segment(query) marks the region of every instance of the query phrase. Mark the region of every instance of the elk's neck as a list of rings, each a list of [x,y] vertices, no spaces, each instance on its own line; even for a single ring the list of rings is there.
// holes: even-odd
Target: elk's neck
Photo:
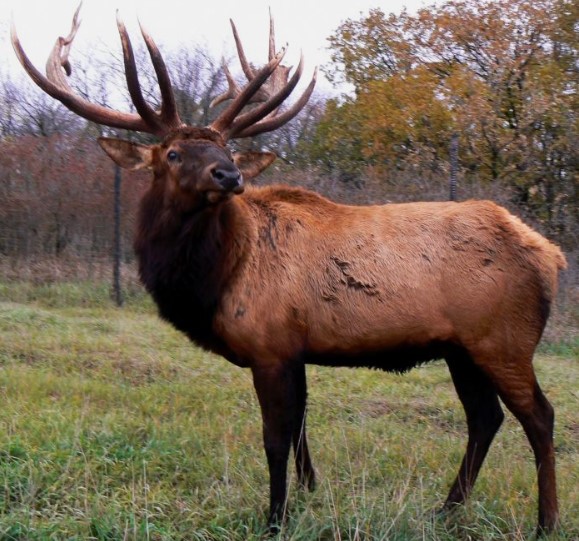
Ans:
[[[191,212],[184,212],[175,207],[162,202],[162,198],[149,194],[142,201],[139,215],[135,249],[139,262],[139,271],[142,282],[153,297],[162,316],[200,345],[212,350],[219,350],[219,344],[213,344],[212,321],[223,294],[231,285],[235,272],[247,254],[248,230],[243,204],[235,199],[214,207],[209,207]]]

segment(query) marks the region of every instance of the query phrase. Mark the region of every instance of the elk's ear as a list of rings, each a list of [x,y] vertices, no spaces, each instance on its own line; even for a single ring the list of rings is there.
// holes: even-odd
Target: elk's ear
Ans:
[[[152,147],[115,138],[99,137],[98,142],[101,147],[113,161],[121,167],[131,170],[136,170],[152,166],[153,151]]]
[[[244,179],[248,180],[255,177],[268,167],[277,157],[275,153],[271,152],[235,152],[233,155],[234,162],[242,174]]]

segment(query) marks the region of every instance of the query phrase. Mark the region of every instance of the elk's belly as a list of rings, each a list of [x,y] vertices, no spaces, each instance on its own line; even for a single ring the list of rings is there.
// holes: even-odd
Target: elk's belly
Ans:
[[[307,352],[304,356],[304,361],[308,364],[337,367],[361,367],[377,369],[392,372],[405,372],[420,364],[426,363],[433,360],[444,358],[456,348],[455,344],[442,342],[432,342],[421,346],[407,345],[374,351],[364,350],[345,352],[341,350],[320,352]]]

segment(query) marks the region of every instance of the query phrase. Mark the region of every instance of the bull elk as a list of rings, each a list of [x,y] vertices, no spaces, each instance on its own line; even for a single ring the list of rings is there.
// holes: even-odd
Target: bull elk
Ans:
[[[70,75],[69,50],[79,25],[77,9],[69,36],[58,39],[49,57],[45,76],[26,57],[13,26],[12,43],[22,66],[40,88],[80,116],[106,126],[155,134],[161,141],[150,146],[113,138],[99,138],[100,147],[120,166],[132,170],[150,168],[153,180],[141,200],[134,244],[142,282],[157,303],[160,315],[200,346],[251,372],[262,413],[264,446],[270,475],[269,525],[274,529],[285,512],[287,463],[292,444],[299,484],[312,490],[316,483],[306,437],[306,364],[373,368],[400,373],[433,359],[445,359],[467,418],[468,440],[461,466],[442,509],[448,510],[464,502],[471,491],[491,443],[504,418],[500,400],[520,422],[533,449],[538,477],[538,530],[551,531],[558,522],[553,435],[554,411],[538,385],[531,361],[556,295],[558,272],[567,265],[561,250],[501,207],[488,201],[394,204],[360,207],[337,204],[305,189],[280,186],[260,188],[244,186],[276,159],[272,152],[231,153],[226,141],[275,130],[294,117],[307,102],[315,84],[316,73],[300,98],[288,110],[280,108],[301,77],[302,60],[293,74],[281,64],[286,49],[276,52],[271,22],[268,64],[257,70],[247,60],[233,22],[232,26],[239,57],[248,82],[240,88],[228,72],[229,90],[213,102],[230,102],[211,124],[204,127],[187,126],[179,117],[167,68],[152,38],[141,28],[159,84],[163,104],[157,112],[146,102],[141,91],[129,35],[118,19],[128,89],[137,113],[123,113],[89,102],[72,90],[62,70]]]

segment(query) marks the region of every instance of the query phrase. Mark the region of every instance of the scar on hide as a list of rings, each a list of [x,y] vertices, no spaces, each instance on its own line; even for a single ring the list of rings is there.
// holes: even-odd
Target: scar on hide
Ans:
[[[331,256],[331,259],[338,268],[342,276],[341,276],[340,281],[348,287],[361,291],[370,296],[376,296],[380,294],[379,290],[376,283],[366,280],[359,276],[355,276],[355,269],[352,269],[352,265],[347,261],[341,259],[336,256]]]

